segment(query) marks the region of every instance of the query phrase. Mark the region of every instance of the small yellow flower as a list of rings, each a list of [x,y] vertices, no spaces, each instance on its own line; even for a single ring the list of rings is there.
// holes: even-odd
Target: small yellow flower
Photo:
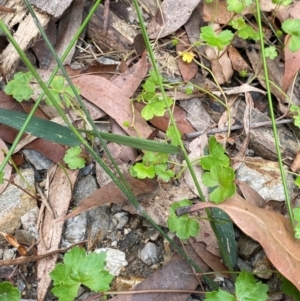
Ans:
[[[183,52],[179,51],[178,53],[182,58],[183,61],[189,63],[191,63],[193,59],[195,56],[195,54],[191,52],[185,51]]]

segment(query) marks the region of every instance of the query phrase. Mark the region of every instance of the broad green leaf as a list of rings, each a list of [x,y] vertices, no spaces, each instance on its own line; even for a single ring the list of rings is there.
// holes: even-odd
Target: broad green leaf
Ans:
[[[80,155],[82,152],[82,148],[81,150],[80,146],[76,146],[67,150],[67,151],[63,159],[64,161],[68,166],[71,169],[83,168],[85,165],[85,161]]]
[[[164,153],[157,153],[149,151],[146,151],[143,157],[143,163],[147,165],[154,164],[152,165],[158,164],[162,164],[167,162],[168,160],[168,154]]]
[[[142,163],[138,162],[140,163],[136,163],[135,165],[130,168],[130,172],[133,177],[138,177],[136,178],[141,179],[150,178],[151,179],[155,177],[154,165],[147,166]]]
[[[142,110],[141,113],[142,117],[146,120],[150,120],[151,119],[155,116],[163,116],[165,112],[165,105],[163,101],[162,101],[157,100],[149,102]]]
[[[282,28],[286,33],[291,35],[294,36],[300,36],[300,19],[286,19],[282,24]]]
[[[269,288],[268,285],[264,284],[260,282],[256,282],[253,275],[244,270],[240,274],[237,279],[235,284],[236,290],[236,296],[238,300],[245,301],[264,301],[268,299],[268,297],[267,292]]]
[[[154,168],[155,172],[158,177],[159,178],[164,181],[167,182],[175,175],[173,170],[167,170],[168,164],[157,164],[159,165],[155,165]]]
[[[282,28],[284,31],[285,32],[291,36],[289,40],[289,42],[288,46],[291,51],[294,52],[298,51],[300,48],[300,19],[286,19],[282,24]]]
[[[241,0],[227,0],[227,9],[228,11],[232,11],[236,13],[240,13],[244,10],[246,6],[250,5],[252,2],[252,0],[251,1]]]
[[[199,232],[200,226],[199,228],[199,223],[195,219],[190,217],[186,214],[179,217],[176,214],[176,209],[182,207],[191,205],[193,203],[189,200],[185,199],[175,203],[170,207],[170,215],[168,219],[168,227],[171,232],[175,232],[177,236],[181,239],[187,239],[192,236],[196,236]]]
[[[177,136],[176,131],[177,131],[179,130],[176,130],[174,126],[170,125],[168,128],[167,133],[166,131],[166,136],[169,138],[171,138],[171,144],[177,146],[181,145],[180,144],[180,142]],[[180,135],[181,135],[180,132],[178,132],[179,134]]]
[[[214,165],[209,172],[205,172],[202,177],[203,184],[208,187],[216,187],[210,194],[210,200],[215,203],[222,203],[225,199],[230,197],[235,194],[236,187],[233,181],[235,177],[234,172],[232,168],[218,165]]]
[[[291,300],[296,301],[300,301],[300,293],[298,289],[289,281],[285,278],[284,277],[281,288],[283,292],[284,293],[290,297],[294,298]]]
[[[229,166],[230,162],[229,158],[228,157],[225,153],[225,151],[222,145],[216,141],[216,139],[213,135],[209,140],[209,146],[208,144],[209,150],[209,155],[201,158],[200,163],[203,169],[206,170],[210,170],[213,166],[217,165],[224,166]]]
[[[12,95],[14,99],[15,99],[20,102],[24,100],[29,100],[30,98],[33,94],[33,90],[30,88],[29,83],[30,81],[33,77],[31,73],[32,72],[22,73],[24,72],[20,72],[16,74],[15,73],[13,80],[9,81],[5,88],[4,87],[4,92],[8,95]]]
[[[78,139],[70,129],[61,125],[41,118],[33,117],[26,128],[26,132],[34,136],[48,140],[57,143],[65,145],[73,146],[80,145],[80,141]],[[28,115],[10,110],[0,109],[0,123],[10,126],[16,129],[21,129]]]
[[[5,282],[0,283],[0,301],[19,301],[21,298],[21,292],[9,282],[7,281],[3,281]]]
[[[209,292],[205,294],[206,298],[205,297],[204,301],[236,301],[235,297],[229,293],[223,290],[221,290],[217,291]],[[241,299],[240,301],[242,301]]]
[[[64,264],[60,263],[56,265],[54,270],[50,274],[54,286],[51,291],[55,296],[59,297],[59,301],[73,301],[77,296],[79,287],[82,284],[88,287],[95,292],[105,291],[109,290],[113,276],[108,273],[108,271],[104,270],[106,255],[104,252],[99,254],[93,253],[86,255],[84,249],[81,250],[79,247],[75,247],[64,256]]]
[[[293,1],[294,0],[272,0],[272,3],[280,5],[286,6],[290,5]]]
[[[218,34],[215,32],[211,26],[204,26],[201,28],[201,32],[200,37],[203,41],[207,42],[208,45],[212,47],[216,47],[221,50],[222,49],[226,46],[230,44],[232,39],[233,39],[233,34],[230,30],[226,30],[222,31]]]

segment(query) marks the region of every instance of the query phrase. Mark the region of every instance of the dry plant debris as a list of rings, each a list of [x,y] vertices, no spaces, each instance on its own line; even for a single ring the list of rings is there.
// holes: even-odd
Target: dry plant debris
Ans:
[[[194,169],[205,197],[215,202],[200,202],[187,209],[178,209],[182,214],[193,213],[190,218],[201,228],[200,234],[186,241],[185,252],[206,272],[212,270],[222,275],[226,281],[233,281],[227,266],[222,263],[218,241],[203,209],[208,208],[222,209],[239,229],[261,245],[272,266],[271,276],[278,272],[300,290],[299,275],[299,241],[290,220],[275,208],[278,195],[264,199],[247,183],[234,178],[233,172],[249,159],[247,151],[252,150],[262,163],[267,165],[269,160],[278,160],[272,130],[265,125],[270,123],[266,93],[267,86],[255,15],[255,5],[249,1],[183,1],[165,0],[161,2],[139,0],[147,25],[147,33],[151,41],[171,109],[179,132],[189,152],[188,158],[195,164]],[[53,269],[57,260],[65,221],[104,204],[116,204],[133,216],[145,212],[159,225],[166,228],[174,203],[187,199],[197,202],[201,195],[180,154],[172,157],[143,150],[138,151],[130,145],[124,146],[113,140],[108,147],[121,169],[129,188],[141,204],[137,210],[113,182],[103,176],[103,169],[96,167],[97,180],[100,187],[88,196],[74,210],[69,211],[74,188],[79,171],[66,164],[67,149],[65,145],[47,141],[33,132],[23,135],[13,158],[14,165],[22,172],[23,157],[19,156],[23,149],[34,149],[53,161],[54,165],[47,172],[45,182],[38,186],[39,208],[37,255],[31,253],[31,247],[26,248],[12,233],[19,227],[17,220],[7,232],[0,229],[11,245],[19,249],[22,258],[0,261],[0,266],[24,264],[37,259],[37,300],[45,300],[51,281],[49,274]],[[164,140],[177,147],[180,143],[162,100],[164,95],[158,89],[159,79],[152,69],[140,32],[134,7],[129,2],[111,3],[109,13],[101,4],[89,23],[86,36],[78,42],[65,62],[67,71],[88,109],[93,121],[98,122],[100,131],[126,136],[159,141]],[[286,25],[281,28],[286,20],[300,21],[300,3],[290,3],[286,6],[278,5],[278,1],[260,1],[265,39],[271,93],[277,105],[276,116],[287,123],[293,119],[295,126],[299,125],[300,105],[299,78],[300,50],[292,51],[288,44],[296,48],[300,33]],[[183,294],[170,293],[167,300],[186,300],[193,290],[204,289],[202,279],[187,262],[170,252],[162,268],[132,289],[137,290],[149,290],[143,295],[117,295],[110,300],[166,300],[165,292],[151,293],[151,289],[186,290]],[[84,7],[91,1],[76,0],[60,2],[31,1],[42,24],[60,57],[84,19]],[[47,81],[56,63],[43,41],[36,41],[39,32],[21,0],[6,0],[0,7],[0,17],[14,34],[20,47],[34,53],[38,72]],[[40,92],[30,74],[25,85],[20,75],[11,87],[6,82],[6,88],[0,92],[0,109],[29,114]],[[82,130],[98,152],[103,150],[98,140],[93,138],[90,125],[64,80],[59,77],[50,87],[60,101],[60,105],[74,125]],[[281,125],[278,132],[283,161],[295,173],[299,168],[299,130],[293,126]],[[1,73],[4,81],[19,73],[14,70],[25,68],[17,65],[19,58],[12,45],[5,42],[0,47]],[[0,162],[4,159],[19,130],[0,124]],[[64,124],[48,101],[43,101],[34,116],[44,120]],[[15,184],[12,164],[7,164],[4,173],[5,183],[0,185],[1,195]],[[96,163],[77,144],[78,158],[88,166]],[[295,207],[299,206],[297,188],[290,188]],[[36,94],[27,88],[27,102],[21,101],[29,83]],[[31,192],[31,208],[36,201],[36,192]],[[232,196],[222,202],[221,195]],[[12,97],[18,93],[18,101]],[[106,0],[106,9],[110,3]]]

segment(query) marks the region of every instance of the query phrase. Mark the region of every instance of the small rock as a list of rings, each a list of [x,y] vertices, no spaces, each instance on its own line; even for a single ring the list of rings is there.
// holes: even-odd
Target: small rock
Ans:
[[[12,249],[5,249],[3,255],[3,261],[10,260],[13,258],[14,258],[15,254],[15,251]]]
[[[96,253],[100,253],[105,252],[106,254],[106,264],[105,268],[110,272],[111,275],[118,276],[123,268],[128,265],[128,262],[126,261],[125,254],[124,252],[115,249],[109,248],[100,248],[95,250]]]
[[[154,243],[148,242],[142,250],[140,250],[138,255],[139,257],[145,264],[150,265],[157,263],[159,261],[158,250],[157,246]]]
[[[83,200],[91,194],[98,188],[95,178],[91,175],[87,175],[87,176],[77,182],[74,188],[74,202],[77,207],[81,202]]]
[[[248,260],[252,259],[253,256],[258,253],[261,249],[261,247],[259,243],[253,240],[249,237],[245,235],[243,235],[239,238],[238,243],[238,248],[240,257],[245,259]]]
[[[12,234],[16,229],[20,227],[21,223],[21,218],[33,208],[37,206],[36,200],[15,186],[16,185],[9,184],[5,191],[0,195],[0,231],[8,234]],[[25,180],[18,175],[15,178],[15,183],[23,188],[27,190],[34,189],[34,173],[32,169],[22,169],[22,175],[25,179]],[[6,242],[4,238],[1,235],[0,240],[0,244]],[[31,187],[27,187],[28,184]]]
[[[238,169],[236,173],[236,177],[238,180],[246,182],[248,184],[256,191],[267,201],[272,200],[281,201],[285,201],[285,196],[280,173],[279,166],[277,162],[265,160],[258,157],[246,157],[245,162]],[[291,195],[293,195],[293,175],[286,173],[287,184]]]
[[[33,208],[24,215],[21,218],[21,220],[22,228],[27,231],[36,238],[37,238],[37,234],[38,235],[36,227],[38,219],[39,213],[39,209],[37,206]]]
[[[50,168],[50,167],[53,163],[53,161],[48,158],[38,151],[37,151],[33,149],[24,149],[23,152],[29,162],[34,166],[36,170],[46,170]]]
[[[85,239],[86,230],[88,221],[87,214],[88,213],[84,212],[72,218],[67,220],[65,224],[65,230],[63,234],[62,245],[62,247],[67,247],[73,244],[81,241]]]
[[[252,272],[258,277],[262,279],[269,279],[272,277],[271,264],[269,260],[265,254],[264,253],[260,253],[256,255],[256,256],[253,263],[253,270]]]
[[[244,270],[250,272],[248,273],[252,273],[252,266],[242,259],[240,258],[238,258],[237,261],[237,268],[238,266],[239,270],[243,271]]]
[[[121,230],[127,224],[129,220],[128,213],[123,211],[124,212],[119,212],[113,215],[112,220],[116,228],[116,229]]]

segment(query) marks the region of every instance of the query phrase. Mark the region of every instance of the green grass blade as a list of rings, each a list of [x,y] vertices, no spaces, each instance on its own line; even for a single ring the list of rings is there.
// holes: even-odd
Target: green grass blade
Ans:
[[[32,117],[26,129],[26,132],[32,135],[46,140],[65,145],[72,146],[80,145],[81,143],[74,133],[69,128],[48,120],[43,119],[36,117]],[[139,149],[150,151],[168,153],[179,153],[179,148],[172,145],[157,142],[150,140],[119,135],[101,132],[101,135],[105,140],[132,147]],[[19,130],[21,129],[28,115],[23,113],[13,111],[4,109],[0,109],[0,123],[1,123]]]
[[[54,122],[39,118],[35,117],[32,117],[27,126],[25,132],[34,136],[48,140],[57,143],[70,146],[75,146],[81,144],[78,139],[70,129]],[[23,113],[18,112],[4,109],[0,109],[0,123],[14,128],[20,130],[22,127],[28,115]]]

